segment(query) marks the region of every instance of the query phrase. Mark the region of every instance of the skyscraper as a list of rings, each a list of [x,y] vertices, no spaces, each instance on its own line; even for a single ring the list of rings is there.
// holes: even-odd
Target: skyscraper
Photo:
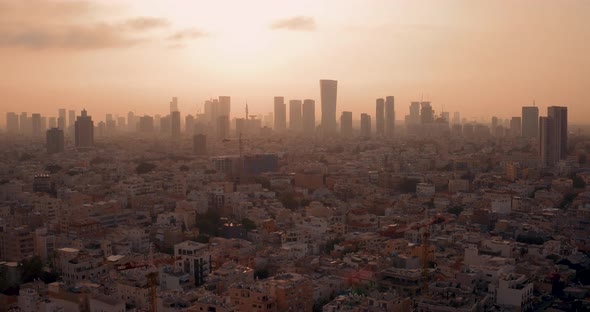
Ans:
[[[539,133],[539,112],[538,107],[534,106],[523,106],[522,109],[522,130],[521,132],[523,137],[530,138],[534,138],[538,137]]]
[[[303,129],[305,134],[308,135],[313,135],[315,132],[315,101],[310,99],[305,99],[303,102],[302,114],[303,122]]]
[[[127,115],[127,128],[129,132],[133,132],[137,130],[136,116],[135,116],[134,112],[130,111]]]
[[[146,115],[145,115],[139,118],[139,120],[138,131],[142,133],[152,133],[154,130],[154,118],[150,116]]]
[[[565,159],[567,155],[568,137],[568,112],[567,107],[555,106],[551,106],[547,108],[547,113],[548,117],[553,119],[554,126],[553,130],[554,140],[556,144],[556,153],[559,160]]]
[[[189,114],[185,116],[185,133],[189,135],[193,135],[194,131],[195,122],[195,118],[193,115]]]
[[[453,125],[457,125],[461,124],[460,113],[461,112],[454,112],[453,114],[453,118],[452,123]]]
[[[336,134],[336,117],[337,95],[337,80],[320,80],[321,106],[322,115],[321,118],[321,125],[323,134],[325,135]]]
[[[75,146],[78,148],[88,148],[94,146],[94,124],[91,117],[87,115],[87,111],[82,109],[81,116],[78,116],[75,122]]]
[[[302,104],[301,100],[290,100],[289,103],[289,126],[290,130],[298,132],[302,130],[303,125],[302,124]]]
[[[427,101],[423,101],[421,102],[420,103],[421,107],[420,114],[420,119],[422,124],[426,124],[433,123],[434,121],[434,112],[432,108],[431,103]]]
[[[407,123],[410,125],[413,125],[420,124],[420,102],[414,101],[410,103],[409,112]]]
[[[280,132],[280,131],[284,131],[286,128],[286,106],[284,102],[284,97],[280,96],[275,96],[274,99],[274,130]]]
[[[229,96],[219,96],[219,106],[220,104],[219,116],[227,116],[228,118],[228,120],[231,116],[231,97]]]
[[[66,129],[66,119],[67,121],[66,109],[59,109],[58,112],[58,119],[57,124],[58,122],[58,128],[64,130]]]
[[[41,119],[41,115],[37,113],[33,113],[31,116],[31,120],[32,134],[34,137],[41,137],[42,131]]]
[[[11,134],[13,134],[18,133],[19,129],[19,118],[17,114],[13,112],[10,112],[6,114],[6,124],[7,132]]]
[[[555,155],[555,151],[553,139],[554,137],[552,134],[553,122],[552,118],[548,117],[539,117],[539,136],[540,140],[539,144],[540,162],[542,167],[551,167],[557,163],[557,155]]]
[[[365,113],[361,114],[361,136],[362,138],[369,139],[371,136],[371,119],[370,115],[369,115]]]
[[[546,167],[553,167],[561,160],[567,157],[568,128],[567,107],[550,106],[547,111],[548,117],[540,117],[539,122],[539,146],[541,166]]]
[[[510,129],[511,135],[517,137],[521,136],[522,122],[522,121],[521,117],[512,117],[510,123]]]
[[[341,115],[340,121],[340,125],[341,129],[340,131],[341,135],[347,137],[351,137],[353,133],[352,118],[352,112],[348,111],[343,111]]]
[[[64,130],[57,128],[52,128],[46,131],[46,146],[48,154],[60,153],[64,151]]]
[[[226,139],[229,137],[230,129],[230,124],[229,117],[224,115],[223,116],[219,116],[217,120],[217,138],[220,140]]]
[[[376,101],[376,135],[379,136],[383,136],[385,133],[385,100],[382,98],[378,98]]]
[[[175,112],[171,112],[170,117],[171,115],[171,136],[174,138],[178,138],[180,137],[181,129],[181,119],[180,112],[178,111],[173,111]]]
[[[68,113],[68,127],[74,127],[74,126],[76,119],[76,114],[75,110],[69,110]]]
[[[385,100],[385,126],[386,136],[390,138],[394,137],[395,127],[395,115],[394,96],[387,96]]]
[[[177,97],[173,97],[170,103],[169,104],[170,113],[172,113],[178,111],[179,111],[178,106],[178,101]]]
[[[27,114],[26,112],[22,112],[19,117],[19,129],[21,134],[27,134],[28,132],[28,125]]]
[[[48,120],[48,129],[55,128],[57,127],[57,121],[56,117],[49,117]]]

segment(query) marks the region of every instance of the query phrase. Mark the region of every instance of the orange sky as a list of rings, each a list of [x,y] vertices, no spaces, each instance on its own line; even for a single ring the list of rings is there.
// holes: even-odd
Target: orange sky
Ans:
[[[247,100],[251,112],[265,114],[272,110],[273,95],[282,95],[289,99],[313,98],[319,103],[319,78],[339,80],[338,111],[353,110],[356,120],[362,111],[374,114],[374,98],[395,95],[397,120],[407,114],[409,102],[422,96],[431,100],[436,111],[461,111],[463,117],[489,120],[490,115],[506,118],[519,115],[521,106],[531,104],[534,98],[543,115],[549,105],[568,105],[571,122],[590,121],[590,1],[521,0],[517,1],[441,0],[308,0],[288,1],[266,0],[167,1],[160,0],[76,1],[0,0],[0,113],[28,111],[54,116],[60,107],[79,110],[84,107],[100,121],[106,112],[123,115],[132,110],[138,114],[166,114],[171,96],[178,96],[181,111],[194,113],[206,99],[220,95],[232,95],[232,114],[243,116],[243,107]]]

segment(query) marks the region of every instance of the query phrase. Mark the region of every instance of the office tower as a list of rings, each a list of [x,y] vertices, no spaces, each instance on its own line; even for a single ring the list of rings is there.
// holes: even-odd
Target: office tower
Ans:
[[[337,80],[320,80],[321,106],[322,115],[321,118],[321,124],[323,136],[324,135],[336,134],[336,117],[337,95]]]
[[[128,131],[133,132],[137,130],[136,117],[134,113],[135,112],[130,111],[127,115],[127,127]]]
[[[302,112],[303,126],[304,133],[307,135],[313,135],[315,132],[315,125],[316,121],[315,116],[315,101],[310,99],[305,99],[303,102]]]
[[[122,130],[126,129],[126,122],[125,117],[117,117],[117,125],[118,129]]]
[[[385,100],[385,132],[387,137],[391,138],[394,136],[395,128],[395,114],[394,97],[392,96],[387,96]]]
[[[207,135],[201,134],[197,134],[193,136],[193,154],[202,156],[203,155],[207,155],[206,136]]]
[[[521,132],[523,137],[530,138],[534,138],[538,137],[539,125],[539,112],[538,107],[534,106],[523,106],[522,109],[522,130]]]
[[[162,116],[160,119],[160,133],[165,134],[170,134],[171,132],[171,119],[170,115],[165,115],[167,116]]]
[[[113,120],[113,115],[111,113],[107,113],[106,115],[105,113],[105,123],[107,123],[109,121]]]
[[[371,119],[370,115],[369,115],[365,113],[361,114],[361,136],[362,138],[369,139],[371,136]]]
[[[48,127],[49,129],[54,128],[58,127],[57,126],[57,121],[56,117],[49,117],[48,122]]]
[[[376,128],[376,135],[379,136],[384,136],[385,132],[385,101],[383,98],[379,98],[377,99],[376,100],[376,112],[375,116],[376,116],[375,120]]]
[[[552,117],[539,117],[539,134],[540,141],[539,148],[541,167],[551,167],[555,165],[558,160],[558,156],[555,152],[557,151],[554,140],[555,136],[552,132],[554,125]]]
[[[41,125],[41,115],[37,113],[35,113],[31,115],[31,123],[32,135],[35,137],[41,137],[42,132]]]
[[[445,122],[450,124],[451,123],[450,116],[450,112],[443,112],[442,111],[441,116],[444,121]]]
[[[106,132],[106,123],[103,121],[99,121],[96,127],[96,135],[97,137],[101,137],[105,136]]]
[[[67,115],[66,114],[66,109],[59,109],[58,112],[58,128],[65,130],[66,128]]]
[[[220,107],[218,116],[227,116],[229,120],[231,114],[231,97],[229,96],[219,96],[219,105]]]
[[[142,133],[152,133],[154,130],[154,118],[150,116],[146,115],[139,118],[139,120],[138,131]]]
[[[552,130],[554,138],[553,139],[555,143],[554,152],[557,156],[557,160],[561,160],[566,158],[567,154],[568,138],[568,114],[567,107],[553,106],[547,108],[547,116],[553,120],[553,130]]]
[[[116,124],[115,120],[111,118],[105,122],[105,130],[106,130],[104,134],[110,135],[114,135],[116,132]]]
[[[492,129],[494,129],[498,126],[499,122],[499,121],[498,117],[494,116],[492,116],[491,121],[491,125]]]
[[[47,117],[43,116],[41,116],[40,120],[41,132],[41,136],[42,134],[42,133],[48,129],[47,126]]]
[[[185,117],[185,133],[192,135],[194,131],[195,122],[195,118],[193,115],[189,114]]]
[[[406,126],[409,126],[416,125],[420,124],[420,102],[414,101],[410,103],[409,110],[409,115],[407,115],[405,120],[406,122]]]
[[[83,109],[80,116],[78,116],[75,122],[75,146],[78,148],[88,148],[94,146],[94,124],[91,117],[87,115],[87,110]]]
[[[452,123],[453,125],[457,125],[461,123],[460,114],[460,112],[454,112],[453,117]]]
[[[230,121],[228,116],[219,116],[217,120],[217,138],[221,140],[226,139],[229,137],[230,129]]]
[[[422,124],[426,124],[433,123],[434,121],[434,112],[431,106],[431,102],[424,101],[420,103],[421,107],[420,114],[420,119]]]
[[[460,137],[462,134],[462,126],[459,124],[453,124],[451,128],[451,135],[455,137]]]
[[[46,131],[46,146],[48,154],[60,153],[64,151],[64,130],[54,127]]]
[[[22,112],[20,115],[19,120],[19,129],[21,134],[27,134],[28,130],[28,120],[27,114],[26,112]]]
[[[75,110],[69,110],[68,113],[68,127],[74,127],[74,126],[76,119],[76,114]]]
[[[352,118],[352,112],[348,111],[343,111],[341,115],[340,122],[340,132],[342,136],[351,137],[353,133]]]
[[[284,97],[280,96],[275,96],[274,99],[274,130],[278,132],[283,131],[286,129],[286,106],[284,102]]]
[[[17,114],[13,112],[10,112],[6,114],[6,128],[8,133],[13,134],[18,133],[19,131],[19,118]]]
[[[300,100],[290,100],[289,103],[289,126],[290,130],[295,131],[301,131],[303,126],[302,123],[302,101]]]
[[[161,115],[157,114],[153,116],[154,122],[154,130],[160,130],[161,126]]]
[[[178,106],[178,102],[177,97],[173,97],[169,104],[170,113],[176,112],[179,111]]]
[[[522,121],[521,117],[512,117],[510,121],[510,131],[512,136],[517,136],[517,137],[521,136],[522,122]]]
[[[171,126],[171,136],[174,138],[178,138],[180,137],[181,129],[181,120],[180,113],[179,111],[175,111],[170,113],[171,122],[170,120]]]
[[[173,96],[170,102],[170,113],[174,112],[179,111],[178,104],[178,98]]]

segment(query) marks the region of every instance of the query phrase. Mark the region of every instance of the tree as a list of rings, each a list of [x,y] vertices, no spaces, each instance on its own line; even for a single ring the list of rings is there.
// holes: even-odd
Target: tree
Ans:
[[[400,185],[400,188],[401,192],[406,193],[415,193],[416,191],[416,187],[419,182],[417,179],[405,178],[404,178]]]
[[[290,192],[284,192],[279,196],[279,200],[286,208],[291,210],[295,210],[299,205],[297,201],[294,197],[294,194]]]
[[[18,269],[20,273],[21,277],[23,283],[28,283],[33,281],[41,277],[43,272],[43,264],[41,258],[38,256],[34,256],[33,258],[27,259],[22,260],[18,265]]]
[[[157,166],[151,163],[145,162],[141,162],[136,168],[137,175],[138,174],[143,174],[148,173],[154,170]]]
[[[248,231],[256,229],[257,227],[255,223],[255,222],[248,218],[244,217],[241,222],[244,229],[245,229]]]

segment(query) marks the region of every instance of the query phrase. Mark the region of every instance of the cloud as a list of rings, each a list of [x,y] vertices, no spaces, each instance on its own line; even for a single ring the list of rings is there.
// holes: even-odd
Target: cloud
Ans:
[[[313,17],[299,16],[289,18],[285,19],[277,20],[271,24],[270,28],[274,30],[280,30],[285,29],[283,30],[300,31],[312,31],[316,29],[315,21]]]
[[[173,41],[181,41],[191,39],[195,39],[206,36],[207,34],[197,29],[191,28],[193,29],[185,29],[174,33],[168,37],[168,40]]]
[[[146,17],[137,17],[128,20],[124,23],[124,27],[125,26],[132,30],[146,30],[160,28],[168,27],[171,23],[167,20],[162,18]]]
[[[118,16],[120,12],[116,8],[107,6],[103,3],[84,1],[52,1],[30,0],[14,1],[0,0],[0,48],[20,48],[36,50],[48,49],[87,50],[126,47],[151,40],[159,37],[154,31],[162,30],[170,26],[170,22],[163,18],[144,16],[107,20],[105,16]],[[185,33],[185,37],[194,37],[195,33]]]

